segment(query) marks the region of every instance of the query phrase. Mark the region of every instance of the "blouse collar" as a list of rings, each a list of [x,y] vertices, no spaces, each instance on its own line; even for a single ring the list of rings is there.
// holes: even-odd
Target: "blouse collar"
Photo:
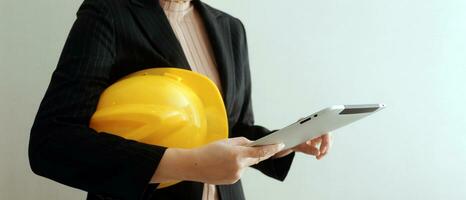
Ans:
[[[192,6],[191,0],[159,0],[160,4],[163,9],[163,10],[171,12],[182,12],[187,10],[191,8]]]

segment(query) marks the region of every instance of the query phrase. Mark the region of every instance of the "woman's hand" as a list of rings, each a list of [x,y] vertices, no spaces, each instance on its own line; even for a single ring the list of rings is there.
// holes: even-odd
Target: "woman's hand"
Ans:
[[[318,159],[320,159],[325,156],[328,152],[331,146],[331,133],[327,133],[317,138],[311,139],[290,149],[287,149],[279,152],[271,158],[278,158],[283,157],[293,152],[299,152],[314,156]]]
[[[271,157],[283,149],[283,144],[269,145],[257,147],[246,147],[251,141],[243,137],[227,139],[211,143],[201,147],[193,149],[181,149],[171,148],[167,149],[159,164],[159,166],[150,182],[156,183],[180,180],[187,180],[215,184],[231,184],[239,180],[245,168],[258,163]]]

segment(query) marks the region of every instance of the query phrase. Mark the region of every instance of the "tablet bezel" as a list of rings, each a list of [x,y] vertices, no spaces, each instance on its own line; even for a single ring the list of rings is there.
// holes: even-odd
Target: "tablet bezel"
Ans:
[[[381,110],[387,106],[384,104],[360,104],[356,105],[336,105],[328,107],[303,118],[301,118],[297,121],[285,127],[274,132],[255,141],[247,146],[257,146],[280,143],[284,143],[286,148],[291,148],[310,139],[315,138],[327,132],[333,131],[359,120]],[[306,130],[311,130],[313,129],[319,129],[311,133],[306,133]],[[294,137],[299,137],[299,139],[293,138]],[[317,120],[311,120],[313,119],[319,119]]]

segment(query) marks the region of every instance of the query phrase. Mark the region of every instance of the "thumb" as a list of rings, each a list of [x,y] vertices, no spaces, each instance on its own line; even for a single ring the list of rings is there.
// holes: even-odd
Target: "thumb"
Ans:
[[[247,150],[245,150],[246,158],[244,159],[244,163],[246,166],[250,166],[258,163],[269,158],[274,155],[280,151],[284,148],[284,144],[275,144],[273,145],[268,145],[256,147],[243,147]]]
[[[243,146],[248,144],[252,142],[253,141],[251,141],[244,137],[236,137],[234,138],[229,138],[227,141],[227,143],[235,146]]]
[[[246,152],[245,150],[246,156],[245,154],[246,157],[257,158],[264,158],[266,159],[272,156],[282,150],[283,150],[284,146],[283,142],[279,144],[267,145],[255,147],[246,147]]]

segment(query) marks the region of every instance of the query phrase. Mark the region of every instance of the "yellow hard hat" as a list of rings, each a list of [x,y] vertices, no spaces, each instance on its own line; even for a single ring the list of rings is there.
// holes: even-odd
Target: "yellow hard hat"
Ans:
[[[216,85],[208,78],[200,74],[187,70],[172,68],[153,68],[136,72],[124,77],[109,87],[101,94],[96,111],[91,118],[90,127],[100,132],[106,132],[144,143],[175,148],[194,148],[221,139],[228,138],[228,121],[222,97]],[[178,182],[162,183],[157,188],[168,187]]]

